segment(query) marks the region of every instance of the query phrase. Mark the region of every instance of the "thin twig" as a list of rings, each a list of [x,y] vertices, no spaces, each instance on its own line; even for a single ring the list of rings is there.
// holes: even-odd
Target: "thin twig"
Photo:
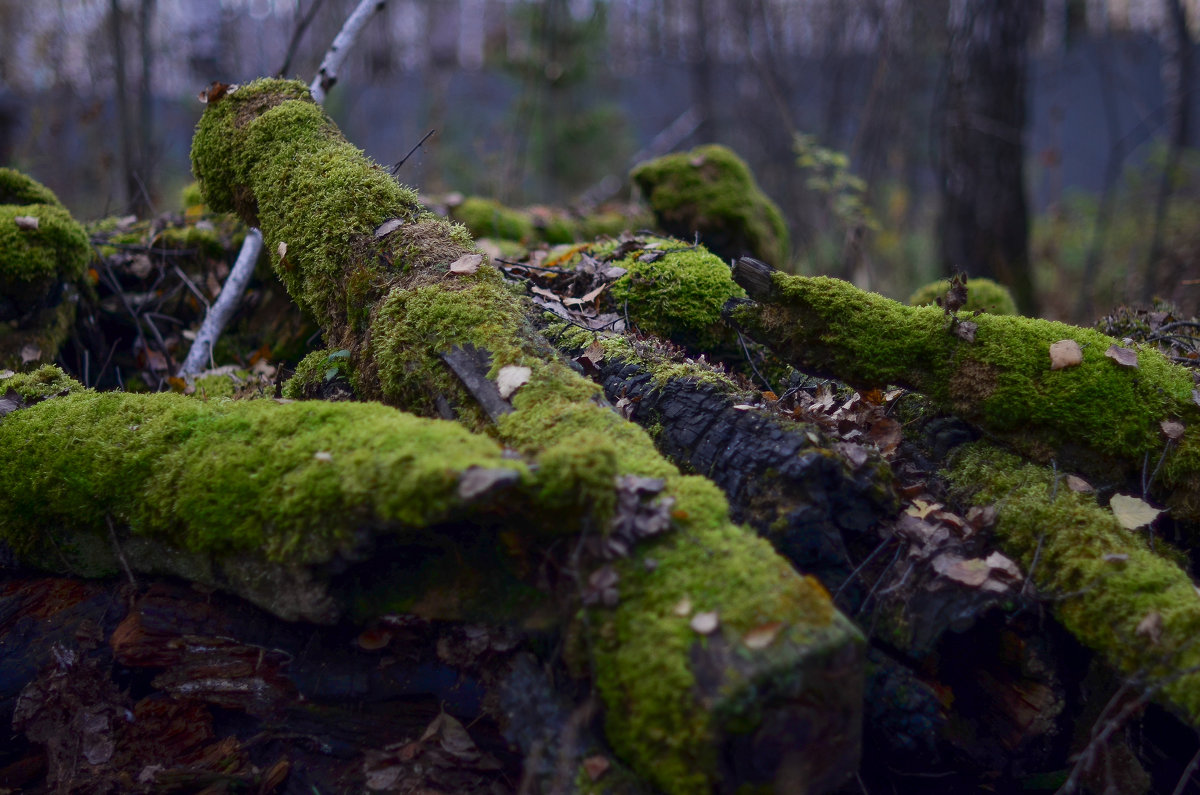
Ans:
[[[118,540],[110,513],[105,516],[112,544],[130,582],[137,589],[137,582],[134,576]]]
[[[774,393],[775,391],[769,381],[759,371],[755,365],[749,351],[743,336],[740,330],[736,330],[737,336],[752,372],[762,381],[768,391]]]
[[[176,273],[196,297],[205,307],[206,313],[212,309],[209,301],[186,274],[178,265],[173,263],[173,267]]]
[[[314,0],[307,11],[298,22],[290,40],[283,64],[276,73],[277,77],[286,77],[301,40],[325,0]]]
[[[426,140],[436,132],[436,129],[431,129],[411,148],[407,154],[391,167],[390,172],[393,177],[397,176],[401,168],[408,159],[423,145]]]

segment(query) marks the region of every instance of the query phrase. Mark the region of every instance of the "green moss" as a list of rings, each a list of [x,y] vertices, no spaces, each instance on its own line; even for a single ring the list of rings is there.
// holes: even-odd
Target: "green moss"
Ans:
[[[780,267],[787,265],[789,245],[787,228],[780,211],[759,188],[746,164],[728,148],[717,145],[706,145],[685,153],[672,154],[638,165],[631,173],[631,177],[646,197],[661,228],[673,236],[688,239],[698,232],[708,247],[726,259],[748,254]]]
[[[1100,653],[1110,664],[1126,674],[1139,672],[1163,679],[1163,696],[1194,724],[1200,721],[1200,649],[1193,640],[1200,634],[1200,597],[1186,571],[1148,549],[1145,535],[1123,529],[1109,511],[1097,505],[1092,495],[1073,492],[1057,482],[1055,473],[1028,463],[985,442],[971,444],[956,455],[948,474],[957,496],[975,505],[995,505],[999,510],[995,532],[1005,551],[1030,570],[1040,591],[1052,598],[1056,615],[1081,642]],[[1161,638],[1156,642],[1138,633],[1138,625],[1152,612],[1162,617]]]
[[[1003,315],[1015,315],[1019,314],[1011,294],[1006,287],[986,278],[967,279],[967,301],[962,310],[970,312],[984,312]],[[935,305],[937,300],[944,297],[949,288],[949,280],[943,279],[920,287],[908,300],[911,306]]]
[[[291,399],[311,399],[318,396],[324,384],[340,376],[351,379],[350,352],[345,350],[320,349],[309,353],[297,365],[291,378],[284,382],[282,389],[283,397]]]
[[[1163,480],[1180,515],[1200,515],[1200,411],[1192,401],[1192,374],[1150,348],[1137,348],[1138,368],[1122,367],[1104,354],[1117,340],[1092,330],[1031,318],[985,314],[967,318],[978,326],[973,343],[952,335],[945,313],[937,307],[908,307],[834,279],[798,277],[778,273],[773,276],[778,299],[763,303],[740,305],[732,310],[732,319],[795,366],[826,373],[866,388],[898,384],[923,392],[939,409],[951,411],[1018,446],[1022,451],[1044,462],[1053,459],[1114,478],[1141,468],[1144,456],[1159,457],[1165,444],[1159,422],[1176,418],[1188,426],[1182,442],[1165,460]],[[1081,365],[1051,371],[1049,345],[1063,339],[1076,340],[1084,351]]]
[[[39,367],[27,373],[16,373],[4,378],[0,378],[0,390],[7,392],[11,390],[15,391],[25,403],[34,403],[63,394],[82,391],[82,386],[56,366],[47,364]]]
[[[192,551],[221,554],[262,553],[271,561],[304,564],[325,561],[339,551],[349,553],[364,526],[423,527],[455,518],[459,473],[474,465],[525,472],[522,464],[504,458],[496,443],[470,434],[456,424],[415,418],[376,404],[276,403],[272,401],[200,401],[173,394],[138,395],[93,392],[72,386],[72,393],[11,413],[0,422],[0,448],[8,452],[0,463],[0,482],[21,486],[0,490],[0,536],[20,552],[48,543],[47,528],[69,527],[73,533],[105,530],[106,515],[128,525],[136,535],[156,538]],[[44,367],[25,379],[22,390],[61,390],[65,378]]]
[[[205,226],[185,225],[183,226],[169,226],[161,230],[151,245],[157,247],[171,249],[194,250],[206,257],[217,259],[224,257],[226,253],[226,245],[218,228]]]
[[[0,205],[47,205],[65,209],[55,194],[48,188],[24,174],[14,169],[8,168],[0,168]]]
[[[699,246],[691,246],[669,238],[646,238],[647,248],[631,252],[628,257],[611,263],[628,271],[612,284],[611,293],[619,313],[628,309],[630,319],[642,330],[699,349],[712,348],[724,341],[728,332],[721,320],[722,306],[732,298],[744,297],[745,293],[732,279],[729,267],[719,258]],[[663,252],[661,257],[653,258],[659,252]]]
[[[181,209],[187,212],[191,211],[195,208],[202,208],[204,204],[204,195],[198,182],[194,181],[189,183],[181,190],[180,199]]]
[[[479,197],[468,197],[450,211],[451,217],[469,230],[472,236],[494,238],[525,242],[535,239],[535,229],[533,221],[527,214],[507,207],[493,200]]]
[[[32,205],[0,205],[0,295],[9,300],[27,305],[45,302],[48,293],[63,282],[75,279],[83,274],[92,253],[86,233],[65,209],[54,205],[36,204]],[[38,219],[38,229],[21,229],[14,219],[21,216],[31,216]]]

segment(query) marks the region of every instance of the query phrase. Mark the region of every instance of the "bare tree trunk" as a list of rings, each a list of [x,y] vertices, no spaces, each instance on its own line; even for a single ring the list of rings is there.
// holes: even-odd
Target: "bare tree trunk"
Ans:
[[[708,33],[710,4],[709,0],[693,0],[692,4],[693,18],[696,29],[695,45],[698,50],[691,71],[691,86],[693,107],[697,108],[701,118],[696,133],[700,143],[717,141],[717,126],[715,117],[713,100],[716,93],[714,81],[711,52],[714,43]]]
[[[1172,182],[1178,169],[1182,149],[1188,145],[1190,121],[1190,94],[1193,88],[1193,52],[1186,11],[1181,0],[1165,0],[1169,19],[1168,30],[1164,32],[1163,78],[1169,122],[1168,154],[1159,182],[1150,252],[1145,266],[1140,299],[1146,303],[1151,300],[1157,287],[1156,271],[1163,256],[1163,230],[1172,190]]]
[[[109,22],[114,61],[115,95],[117,110],[123,175],[124,179],[124,198],[127,209],[137,212],[140,194],[137,181],[134,135],[130,118],[129,97],[123,36],[123,18],[119,0],[110,0]]]
[[[153,76],[154,54],[151,39],[151,26],[156,8],[156,0],[142,0],[138,22],[139,46],[141,61],[141,76],[139,88],[137,143],[137,166],[133,175],[137,183],[139,200],[135,203],[142,211],[151,209],[152,201],[151,183],[154,159],[152,74]]]
[[[1028,42],[1038,16],[1039,3],[1034,0],[1015,0],[999,3],[982,0],[958,0],[951,4],[948,20],[949,41],[945,90],[940,117],[941,258],[944,271],[966,270],[970,275],[995,279],[1009,286],[1023,312],[1034,312],[1035,304],[1028,249],[1028,213],[1023,168]]]

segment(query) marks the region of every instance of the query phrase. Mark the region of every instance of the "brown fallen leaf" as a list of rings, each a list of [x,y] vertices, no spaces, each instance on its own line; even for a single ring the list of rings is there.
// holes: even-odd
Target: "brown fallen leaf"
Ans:
[[[1065,479],[1067,487],[1070,491],[1081,493],[1089,493],[1094,491],[1094,487],[1089,483],[1076,475],[1068,474]]]
[[[531,368],[523,366],[509,365],[500,369],[496,380],[497,388],[502,398],[507,399],[529,380],[531,376]]]
[[[1135,634],[1141,637],[1147,638],[1152,645],[1158,645],[1161,640],[1163,627],[1163,619],[1161,615],[1158,611],[1151,610],[1144,616],[1135,629]]]
[[[1185,426],[1180,422],[1172,420],[1165,420],[1160,422],[1160,426],[1165,436],[1173,440],[1179,439],[1184,434]]]
[[[1115,345],[1111,345],[1105,352],[1105,356],[1113,360],[1122,366],[1136,368],[1138,367],[1138,362],[1137,351],[1131,348],[1126,348]]]
[[[690,625],[693,630],[699,634],[706,635],[710,634],[716,630],[719,625],[719,617],[717,611],[697,612],[692,618]]]
[[[933,558],[932,565],[937,573],[949,579],[971,587],[979,587],[990,577],[991,569],[983,559],[965,559],[952,553],[944,553]]]
[[[1128,495],[1117,494],[1111,498],[1110,507],[1118,521],[1125,529],[1134,530],[1151,524],[1163,511],[1153,507],[1140,498]]]
[[[373,235],[376,239],[383,238],[391,232],[403,225],[403,221],[397,218],[393,218],[386,221],[376,228]]]
[[[1051,344],[1049,350],[1051,365],[1051,370],[1057,370],[1082,364],[1082,350],[1076,340],[1064,339]]]
[[[761,625],[750,630],[743,636],[742,641],[745,646],[752,650],[761,650],[771,645],[784,625],[777,621]]]
[[[450,273],[467,275],[475,273],[483,262],[483,255],[475,254],[468,254],[461,257],[451,264],[449,268]]]

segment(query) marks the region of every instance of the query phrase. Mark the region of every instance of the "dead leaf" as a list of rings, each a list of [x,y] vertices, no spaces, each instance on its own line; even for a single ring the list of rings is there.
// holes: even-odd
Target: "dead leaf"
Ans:
[[[719,627],[719,617],[717,611],[697,612],[692,618],[690,624],[691,628],[699,634],[706,635],[713,633]]]
[[[994,525],[998,515],[998,509],[993,505],[986,506],[974,506],[969,509],[966,516],[966,520],[969,526],[978,532],[989,528]]]
[[[509,365],[500,369],[496,381],[499,393],[502,398],[507,399],[529,380],[531,376],[531,368],[523,366]]]
[[[1182,437],[1185,431],[1185,426],[1180,422],[1172,420],[1165,420],[1159,423],[1163,432],[1169,439],[1176,440]]]
[[[1129,555],[1121,553],[1109,553],[1102,556],[1103,560],[1108,563],[1123,563],[1129,561]]]
[[[1081,493],[1090,493],[1094,491],[1094,487],[1089,483],[1076,475],[1068,474],[1065,479],[1067,487],[1070,491]]]
[[[10,387],[2,398],[0,396],[0,418],[20,408],[24,405],[20,394]]]
[[[594,755],[584,759],[582,763],[584,770],[593,782],[598,781],[610,769],[611,764],[607,758],[601,755]]]
[[[39,218],[32,216],[17,216],[13,218],[17,227],[22,230],[37,230],[39,227]]]
[[[978,328],[976,323],[969,321],[962,321],[954,324],[952,331],[955,336],[969,343],[974,342]]]
[[[1135,634],[1148,639],[1152,645],[1158,645],[1161,641],[1163,626],[1163,619],[1161,615],[1158,611],[1151,610],[1144,616],[1135,629]]]
[[[692,604],[689,598],[686,596],[678,602],[673,609],[674,615],[681,617],[686,617],[690,615],[692,610]]]
[[[376,228],[373,234],[376,239],[383,238],[391,232],[403,225],[403,221],[397,218],[393,218],[386,221]]]
[[[281,241],[277,247],[277,252],[278,258],[282,261],[286,256],[288,250],[288,246],[286,242]]]
[[[1129,495],[1116,494],[1112,497],[1110,504],[1113,514],[1125,529],[1134,530],[1151,524],[1163,511],[1153,507],[1140,498]]]
[[[1113,360],[1122,366],[1136,368],[1138,367],[1138,362],[1137,351],[1131,348],[1124,348],[1116,345],[1112,345],[1105,351],[1105,356]]]
[[[941,503],[929,502],[918,498],[913,500],[913,503],[905,509],[905,513],[920,519],[924,519],[932,512],[940,509],[944,507]]]
[[[41,348],[32,342],[23,346],[20,351],[20,355],[22,364],[28,364],[40,360],[42,353]]]
[[[984,560],[991,571],[992,575],[998,575],[1013,580],[1019,580],[1022,576],[1019,568],[1016,563],[1006,556],[999,552],[993,552]]]
[[[461,257],[451,264],[449,269],[450,273],[467,275],[475,273],[483,262],[483,257],[479,254],[468,254]]]
[[[777,621],[761,625],[750,630],[743,636],[742,641],[745,646],[752,650],[761,650],[771,645],[784,625]]]
[[[889,417],[882,417],[874,422],[870,427],[867,437],[885,455],[892,453],[902,440],[902,427],[899,422]]]
[[[355,642],[358,647],[368,651],[377,651],[385,648],[389,645],[392,638],[392,634],[389,630],[376,628],[364,630],[356,639]]]
[[[971,559],[965,559],[953,553],[944,553],[933,558],[932,565],[937,573],[949,579],[974,588],[983,585],[990,575],[991,569],[984,560],[975,558]]]
[[[327,451],[318,451],[313,454],[313,458],[318,461],[325,462],[332,462],[333,458],[331,452]]]
[[[146,254],[136,254],[130,261],[128,266],[131,273],[139,279],[144,279],[148,277],[153,270],[153,264],[150,259]]]
[[[468,502],[497,489],[513,485],[520,481],[520,474],[517,470],[489,468],[477,466],[471,466],[461,473],[457,488],[458,494],[461,499]]]
[[[1076,340],[1064,339],[1051,344],[1049,350],[1051,365],[1051,370],[1057,370],[1082,364],[1082,350]]]

